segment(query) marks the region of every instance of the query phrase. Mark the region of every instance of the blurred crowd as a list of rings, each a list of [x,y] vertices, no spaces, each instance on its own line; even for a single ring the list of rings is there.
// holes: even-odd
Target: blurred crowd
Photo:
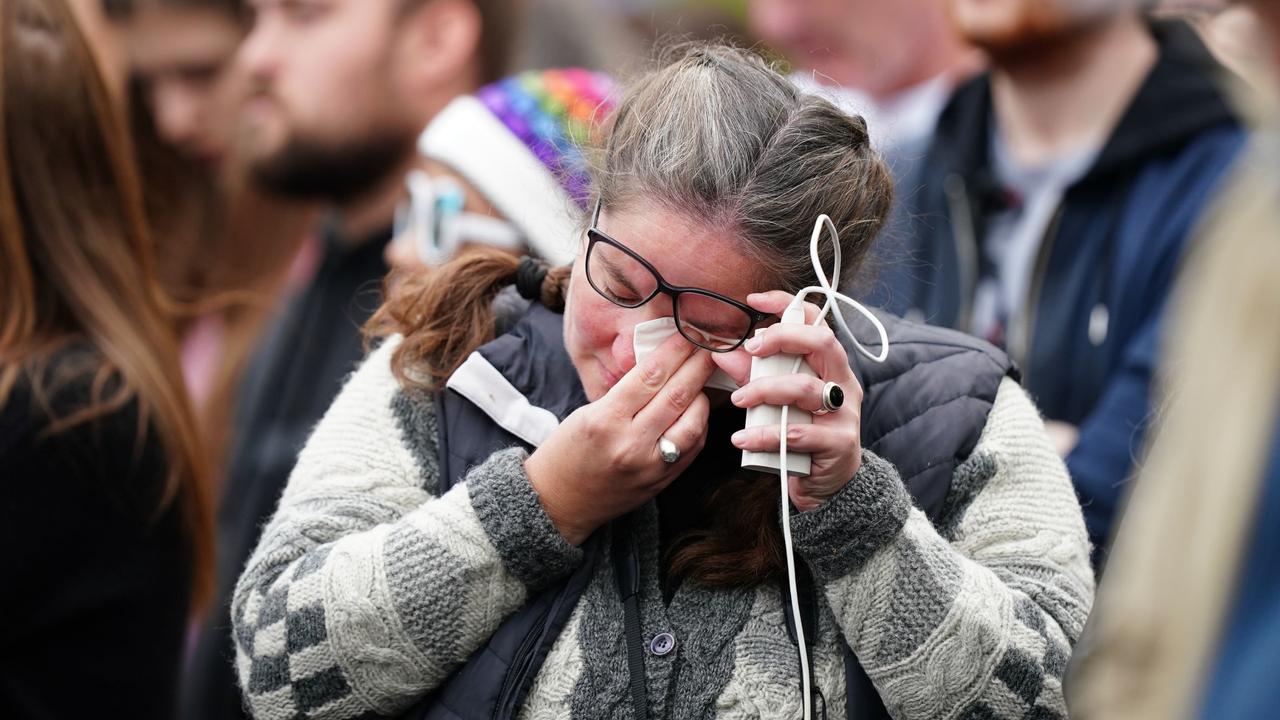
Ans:
[[[0,0],[0,538],[7,559],[0,597],[0,718],[128,717],[227,720],[251,716],[244,698],[260,671],[238,666],[231,600],[309,437],[371,345],[363,330],[392,287],[434,280],[449,261],[489,245],[560,268],[575,261],[596,197],[588,171],[609,131],[621,88],[677,41],[729,42],[762,53],[798,88],[861,118],[893,177],[893,202],[867,263],[842,288],[887,314],[965,332],[1007,353],[1072,481],[1088,535],[1098,595],[1062,682],[1072,718],[1260,718],[1280,713],[1280,508],[1280,102],[1280,5],[1269,0],[1151,2],[1140,0]]]

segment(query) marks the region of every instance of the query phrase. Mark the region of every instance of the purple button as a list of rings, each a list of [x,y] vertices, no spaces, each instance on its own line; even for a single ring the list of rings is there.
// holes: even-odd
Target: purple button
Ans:
[[[653,637],[650,644],[650,651],[657,656],[664,656],[670,653],[675,649],[676,641],[672,633],[660,633]]]

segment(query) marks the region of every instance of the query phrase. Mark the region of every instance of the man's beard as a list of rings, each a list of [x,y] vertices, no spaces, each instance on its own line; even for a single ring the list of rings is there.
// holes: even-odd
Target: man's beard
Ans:
[[[278,151],[251,164],[251,173],[264,189],[284,197],[328,200],[340,204],[368,193],[405,162],[414,151],[416,138],[411,134],[384,132],[362,138],[336,143],[328,143],[305,137],[293,137]]]
[[[987,54],[995,66],[1037,65],[1088,36],[1098,27],[1103,25],[1124,8],[1135,4],[1133,0],[1106,0],[1114,3],[1115,9],[1110,9],[1098,0],[1075,0],[1076,5],[1048,3],[1026,8],[1019,17],[1010,21],[1002,28],[977,34],[961,33],[965,41]]]

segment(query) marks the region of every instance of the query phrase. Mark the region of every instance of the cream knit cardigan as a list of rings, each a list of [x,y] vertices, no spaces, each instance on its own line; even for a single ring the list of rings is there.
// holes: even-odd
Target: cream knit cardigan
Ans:
[[[432,400],[404,394],[389,370],[393,338],[369,357],[316,428],[234,593],[232,611],[239,675],[249,708],[258,720],[395,715],[438,686],[534,593],[572,571],[583,555],[556,532],[522,470],[523,450],[499,451],[443,496],[437,498],[437,441]],[[957,471],[938,527],[912,504],[894,466],[867,451],[862,468],[839,494],[814,511],[792,516],[797,550],[810,567],[822,596],[814,653],[815,679],[831,719],[844,718],[841,642],[850,644],[894,718],[1065,718],[1061,678],[1092,603],[1094,585],[1083,518],[1064,466],[1049,444],[1038,412],[1015,381],[1004,380],[973,455]],[[675,651],[645,657],[651,716],[674,718],[796,718],[802,713],[795,647],[787,634],[779,588],[713,589],[685,581],[667,605],[658,588],[657,516],[652,502],[637,513],[645,639],[669,632],[676,639]],[[620,599],[607,552],[543,666],[521,710],[522,717],[631,717]]]

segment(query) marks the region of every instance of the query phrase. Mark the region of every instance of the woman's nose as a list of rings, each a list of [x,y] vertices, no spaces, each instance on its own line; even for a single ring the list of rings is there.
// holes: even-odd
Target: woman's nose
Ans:
[[[636,362],[634,347],[634,327],[636,323],[628,323],[619,328],[614,340],[611,351],[618,370],[623,373],[629,372],[635,366]]]
[[[620,309],[616,316],[616,332],[612,349],[613,359],[620,371],[627,372],[636,365],[634,342],[636,326],[649,321],[673,315],[670,302],[660,302],[666,298],[655,298],[654,300],[638,308],[628,309]]]

